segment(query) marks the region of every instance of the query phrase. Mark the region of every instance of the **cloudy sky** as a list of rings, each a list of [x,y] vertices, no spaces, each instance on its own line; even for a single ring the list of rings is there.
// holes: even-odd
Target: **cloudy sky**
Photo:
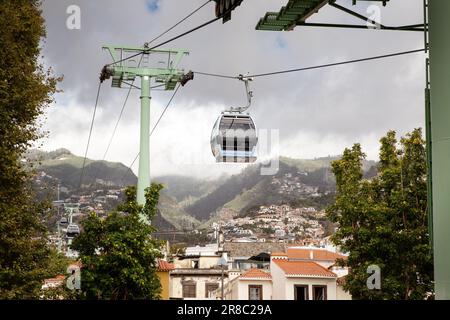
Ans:
[[[370,159],[377,159],[379,138],[392,128],[401,135],[424,124],[425,54],[419,53],[394,58],[255,79],[251,85],[254,95],[251,112],[258,129],[279,129],[279,151],[281,155],[299,158],[311,158],[338,154],[356,142],[360,142]],[[44,0],[43,11],[47,26],[47,38],[43,46],[44,64],[53,68],[55,74],[64,76],[56,101],[47,112],[44,127],[51,134],[42,141],[44,151],[64,147],[79,155],[84,155],[98,84],[98,75],[103,65],[112,62],[109,54],[101,49],[103,44],[141,46],[201,5],[206,0]],[[291,32],[267,32],[255,30],[255,25],[266,11],[278,11],[288,0],[244,0],[228,24],[218,22],[169,44],[164,48],[185,48],[191,53],[182,60],[181,67],[187,70],[234,75],[248,72],[253,74],[341,61],[423,48],[423,34],[419,32],[338,29],[298,27]],[[216,165],[209,144],[211,128],[222,110],[245,103],[244,87],[240,81],[199,76],[180,90],[151,139],[151,175],[183,174],[211,177],[240,171],[244,165]],[[110,81],[106,81],[102,88],[88,158],[102,159],[128,90],[110,87]],[[129,165],[139,152],[139,90],[133,90],[106,159]],[[381,23],[391,26],[422,23],[422,0],[393,0],[385,7],[381,7]],[[179,34],[214,17],[214,6],[211,2],[186,22],[155,43]],[[327,5],[308,22],[357,23],[361,22]],[[155,123],[173,92],[167,91],[152,91],[151,122]],[[81,9],[81,27],[78,31],[66,28],[67,8],[76,4]],[[364,2],[352,7],[351,0],[341,0],[337,2],[366,15],[368,7],[379,2]],[[137,164],[132,168],[137,173]]]

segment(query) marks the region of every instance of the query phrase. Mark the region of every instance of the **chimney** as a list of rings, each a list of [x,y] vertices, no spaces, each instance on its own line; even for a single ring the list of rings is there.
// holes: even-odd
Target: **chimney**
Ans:
[[[222,230],[219,230],[217,240],[218,247],[218,251],[223,251],[224,237]]]

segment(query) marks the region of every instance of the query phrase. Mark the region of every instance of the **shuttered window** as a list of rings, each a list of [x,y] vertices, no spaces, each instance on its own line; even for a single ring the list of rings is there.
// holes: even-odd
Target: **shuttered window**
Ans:
[[[184,283],[182,289],[183,298],[196,298],[196,283]]]

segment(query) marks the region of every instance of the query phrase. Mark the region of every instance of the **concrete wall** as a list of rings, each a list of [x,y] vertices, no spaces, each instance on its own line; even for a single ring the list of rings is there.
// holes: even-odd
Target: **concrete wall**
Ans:
[[[278,265],[271,261],[271,269],[273,292],[273,300],[285,300],[286,298],[286,292],[285,285],[286,277],[284,273]]]
[[[215,267],[217,266],[220,259],[219,257],[201,257],[199,260],[199,268],[210,268]]]
[[[309,299],[312,300],[312,285],[327,285],[327,300],[337,300],[336,283],[336,278],[294,278],[286,277],[285,273],[281,269],[278,265],[271,261],[271,269],[273,289],[273,300],[295,300],[295,285],[307,285],[308,287]]]
[[[159,278],[161,285],[162,289],[161,294],[161,299],[163,300],[167,300],[169,299],[170,291],[170,279],[169,272],[167,271],[157,271],[157,275]]]
[[[197,260],[199,261],[199,268],[207,269],[209,268],[216,267],[220,258],[221,257],[213,256],[203,256],[199,258],[187,258],[180,260],[182,259],[175,259],[174,264],[176,268],[193,268],[194,261]]]
[[[220,276],[171,276],[171,282],[170,280],[171,285],[170,296],[172,298],[183,298],[183,293],[182,289],[183,287],[182,283],[185,281],[192,281],[196,282],[196,299],[206,299],[205,291],[206,283],[217,283],[220,287],[221,281]],[[224,283],[227,284],[227,279],[224,279]]]
[[[263,294],[262,295],[262,299],[265,300],[272,300],[272,283],[271,281],[263,280],[239,280],[237,283],[237,300],[249,300],[249,286],[254,285],[261,285],[262,287]]]
[[[352,298],[349,292],[344,291],[342,286],[337,286],[336,289],[336,299],[339,300],[352,300]]]
[[[311,278],[287,278],[285,284],[285,300],[295,300],[295,285],[308,285],[309,296],[309,300],[313,299],[312,285],[327,285],[327,300],[336,300],[336,279]]]

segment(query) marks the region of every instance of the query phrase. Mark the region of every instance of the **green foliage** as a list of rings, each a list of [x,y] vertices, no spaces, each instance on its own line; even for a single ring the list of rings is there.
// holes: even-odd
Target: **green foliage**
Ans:
[[[40,9],[40,3],[36,0],[21,1],[3,0],[0,4],[0,161],[0,299],[26,299],[37,298],[43,279],[48,276],[48,265],[50,261],[50,252],[46,245],[46,230],[42,223],[42,216],[46,209],[46,205],[36,202],[31,186],[31,172],[25,168],[21,161],[24,153],[41,135],[40,128],[37,122],[47,106],[51,103],[58,79],[53,78],[50,71],[45,71],[38,61],[40,52],[39,44],[45,35],[44,22]]]
[[[154,184],[146,190],[146,203],[144,208],[136,203],[136,187],[130,187],[125,191],[126,201],[118,207],[118,211],[111,213],[103,220],[92,213],[82,224],[83,230],[79,236],[75,238],[71,247],[79,252],[82,264],[81,275],[81,298],[90,299],[158,299],[161,288],[159,280],[156,274],[157,258],[161,257],[161,242],[151,238],[154,228],[142,219],[142,215],[151,220],[155,216],[160,192],[162,186],[158,184]]]
[[[48,266],[48,270],[49,278],[53,278],[59,275],[65,275],[67,280],[68,275],[67,273],[67,269],[70,264],[74,262],[74,261],[66,257],[61,253],[59,253],[55,250],[51,250],[50,255],[50,261]],[[63,300],[76,299],[78,294],[74,291],[68,289],[65,282],[63,282],[63,285],[56,287],[52,288],[42,289],[40,293],[39,298],[43,300],[58,300],[65,299]]]
[[[49,288],[41,291],[40,299],[43,300],[74,300],[78,299],[78,294],[76,291],[68,289],[64,281],[63,284],[60,286]]]
[[[395,132],[391,131],[381,139],[380,158],[377,176],[369,180],[363,179],[362,162],[365,157],[360,145],[356,144],[350,149],[345,150],[342,159],[333,162],[332,166],[336,179],[337,193],[335,203],[328,208],[328,218],[340,226],[332,238],[334,243],[350,254],[348,259],[339,262],[350,268],[345,287],[352,295],[354,299],[424,299],[432,290],[432,257],[427,230],[427,200],[425,143],[420,129],[416,129],[402,138],[398,150]],[[374,264],[381,268],[381,290],[368,290],[366,283],[368,276],[367,267]]]

